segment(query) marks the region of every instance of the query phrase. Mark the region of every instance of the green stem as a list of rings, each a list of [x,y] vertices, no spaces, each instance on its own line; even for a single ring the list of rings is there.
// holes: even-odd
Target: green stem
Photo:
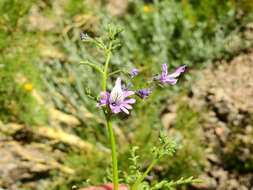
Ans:
[[[112,42],[110,42],[108,51],[107,55],[107,59],[106,59],[103,75],[103,91],[106,91],[106,86],[107,72],[108,67],[111,55],[111,52]]]
[[[116,148],[115,139],[112,127],[112,123],[111,121],[109,112],[106,111],[107,108],[107,111],[108,111],[108,107],[105,109],[104,108],[104,113],[107,121],[107,125],[110,139],[112,155],[113,173],[113,178],[114,190],[118,190],[118,170],[117,161]],[[103,79],[103,91],[106,91],[107,73],[107,71],[110,59],[112,52],[111,53],[112,42],[110,42],[109,47],[107,51],[107,56],[103,73],[102,77]]]
[[[124,71],[121,70],[118,70],[114,71],[108,74],[108,77],[117,73],[122,72]]]
[[[107,118],[107,124],[110,138],[112,154],[113,171],[113,178],[114,190],[118,190],[118,174],[117,161],[116,148],[114,135],[112,127],[112,123],[110,119],[111,118]]]
[[[133,186],[131,189],[132,190],[136,190],[137,188],[144,179],[145,177],[156,163],[158,160],[156,159],[154,160],[153,160],[151,164],[147,169],[145,172],[137,181]]]

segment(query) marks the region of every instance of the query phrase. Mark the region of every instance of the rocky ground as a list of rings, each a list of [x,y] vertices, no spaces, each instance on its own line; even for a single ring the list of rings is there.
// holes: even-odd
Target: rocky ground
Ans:
[[[62,160],[66,154],[65,149],[72,149],[81,150],[96,151],[97,149],[87,142],[84,141],[75,135],[65,132],[59,127],[39,126],[29,127],[15,123],[3,124],[0,120],[0,190],[20,190],[29,189],[44,190],[53,181],[53,175],[59,174],[72,176],[75,175],[75,170],[64,165]],[[57,111],[57,114],[52,114],[56,122],[57,120],[66,124],[73,123],[73,117]],[[58,177],[60,182],[60,177]]]
[[[56,149],[55,151],[49,143],[48,139],[40,135],[35,133],[31,130],[27,130],[21,125],[15,124],[11,124],[5,125],[1,123],[0,124],[0,188],[11,190],[24,189],[25,187],[35,189],[39,189],[43,190],[48,184],[48,180],[52,176],[50,175],[51,171],[57,171],[59,170],[70,175],[74,175],[74,171],[70,168],[66,167],[60,163],[60,159],[63,155],[63,153]]]
[[[222,62],[217,62],[211,67],[200,72],[201,76],[198,81],[192,88],[192,96],[188,101],[200,114],[203,119],[205,124],[202,128],[204,132],[203,143],[206,147],[205,151],[207,160],[205,164],[204,174],[200,177],[204,179],[204,183],[194,186],[198,189],[206,189],[227,190],[238,189],[242,190],[253,189],[253,53],[241,54],[228,63]]]

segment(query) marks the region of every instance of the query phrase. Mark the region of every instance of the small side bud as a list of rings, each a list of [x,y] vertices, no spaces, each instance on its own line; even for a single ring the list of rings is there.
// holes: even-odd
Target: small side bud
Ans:
[[[81,40],[85,40],[84,41],[88,39],[90,37],[88,35],[82,32],[80,34]]]

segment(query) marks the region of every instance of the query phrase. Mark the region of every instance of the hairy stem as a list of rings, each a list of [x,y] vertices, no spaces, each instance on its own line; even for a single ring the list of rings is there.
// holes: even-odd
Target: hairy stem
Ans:
[[[153,160],[151,164],[147,169],[143,175],[138,179],[131,189],[132,190],[136,190],[137,188],[144,179],[145,177],[156,163],[158,160],[156,159],[154,160]]]

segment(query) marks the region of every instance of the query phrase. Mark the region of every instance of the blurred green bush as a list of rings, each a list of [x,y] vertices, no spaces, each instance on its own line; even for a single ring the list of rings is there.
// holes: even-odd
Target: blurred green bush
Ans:
[[[166,0],[147,3],[137,0],[130,3],[126,14],[119,18],[111,15],[103,9],[89,6],[83,1],[68,0],[63,2],[62,9],[65,14],[61,17],[55,13],[53,1],[44,1],[46,8],[39,11],[50,13],[55,20],[59,19],[59,33],[52,31],[46,32],[38,31],[27,31],[26,27],[29,23],[20,23],[22,18],[26,17],[32,5],[36,6],[37,1],[31,0],[27,1],[5,0],[0,2],[0,120],[6,122],[15,122],[36,125],[40,125],[48,122],[47,112],[46,108],[38,104],[32,95],[32,91],[26,89],[25,84],[32,84],[34,90],[43,90],[52,104],[59,110],[76,116],[86,128],[78,128],[71,129],[73,133],[105,150],[109,145],[107,141],[107,135],[99,110],[95,109],[95,104],[85,96],[85,91],[88,86],[94,94],[98,94],[101,88],[96,73],[91,69],[85,66],[77,66],[78,62],[87,59],[97,64],[103,64],[104,60],[103,55],[100,51],[94,56],[95,48],[86,44],[81,43],[79,39],[80,28],[74,25],[77,17],[87,13],[99,19],[87,29],[87,25],[83,29],[92,36],[103,36],[105,28],[110,24],[123,27],[124,31],[121,35],[122,46],[112,57],[112,68],[116,69],[123,66],[127,70],[137,68],[141,71],[140,75],[151,78],[157,73],[161,73],[161,63],[168,62],[170,72],[181,65],[185,64],[191,69],[195,69],[222,58],[229,59],[244,48],[244,39],[240,32],[245,24],[243,17],[252,11],[252,0],[238,2],[231,0],[214,1],[202,0]],[[140,105],[136,105],[131,118],[122,116],[122,120],[114,121],[117,129],[120,168],[124,171],[128,168],[129,161],[127,157],[129,155],[128,148],[133,145],[141,146],[140,155],[148,160],[151,147],[157,143],[158,130],[162,128],[161,117],[167,106],[183,87],[183,82],[179,82],[179,86],[164,89],[161,93],[161,86],[155,89],[152,96]],[[175,178],[182,176],[197,175],[201,170],[201,162],[203,151],[199,141],[197,129],[202,122],[198,120],[198,116],[186,102],[181,103],[179,98],[178,102],[177,121],[175,125],[175,131],[181,135],[184,148],[178,152],[177,157],[169,162],[162,160],[161,168],[153,169],[160,178],[166,177]],[[94,184],[102,183],[105,173],[104,169],[100,174],[100,168],[105,168],[110,159],[106,160],[107,153],[101,157],[94,155],[66,150],[68,157],[64,158],[64,163],[77,170],[77,176],[63,176],[65,184],[61,181],[56,180],[51,189],[69,189],[72,184],[82,184],[83,180],[89,178]],[[64,54],[63,59],[56,56],[41,56],[39,44],[47,45],[48,41],[57,50]],[[132,82],[139,88],[146,88],[138,75]],[[185,78],[191,83],[193,77],[186,73]],[[238,19],[239,10],[245,14]],[[62,28],[71,26],[71,30],[66,31]],[[83,117],[88,113],[92,113],[92,117]],[[155,183],[156,178],[150,183]],[[146,163],[140,163],[145,167]],[[186,125],[191,122],[191,126]]]
[[[195,7],[189,2],[181,2],[164,0],[162,1],[156,1],[152,4],[145,4],[140,1],[133,1],[130,12],[121,20],[110,17],[102,23],[103,25],[108,24],[114,21],[115,25],[120,25],[125,29],[121,36],[124,43],[118,55],[114,57],[113,64],[117,65],[134,65],[141,68],[144,67],[147,72],[152,69],[152,71],[160,69],[160,64],[167,61],[171,70],[181,65],[185,64],[191,67],[205,64],[219,58],[230,58],[234,52],[240,48],[242,41],[238,33],[241,25],[237,23],[235,19],[236,9],[232,8],[223,8],[223,3],[212,3],[212,5],[203,3],[211,12],[221,9],[222,11],[215,14],[210,13],[213,17],[207,15],[203,16],[201,12],[205,13],[209,12],[201,7],[202,1],[199,6]]]

